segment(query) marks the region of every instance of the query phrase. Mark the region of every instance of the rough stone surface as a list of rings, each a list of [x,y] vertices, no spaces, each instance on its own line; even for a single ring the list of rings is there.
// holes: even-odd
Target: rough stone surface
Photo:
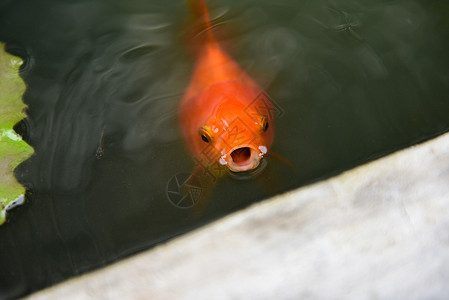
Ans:
[[[448,299],[449,288],[449,135],[447,134],[429,142],[397,153],[360,167],[328,180],[281,195],[237,213],[146,252],[32,295],[31,299]]]

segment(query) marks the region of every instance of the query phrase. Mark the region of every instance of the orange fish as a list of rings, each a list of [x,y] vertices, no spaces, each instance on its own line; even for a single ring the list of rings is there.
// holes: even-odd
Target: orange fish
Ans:
[[[189,4],[201,29],[192,40],[200,43],[195,52],[196,58],[196,63],[191,79],[180,104],[179,115],[180,127],[184,138],[191,152],[199,164],[205,168],[211,170],[217,167],[226,168],[234,172],[248,171],[257,167],[264,155],[268,153],[274,137],[274,125],[273,106],[268,96],[262,89],[221,47],[214,36],[207,6],[205,0],[190,0]]]

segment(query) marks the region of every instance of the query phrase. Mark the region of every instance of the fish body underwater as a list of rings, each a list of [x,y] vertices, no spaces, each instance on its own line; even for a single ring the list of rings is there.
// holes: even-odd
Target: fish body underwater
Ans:
[[[195,52],[196,61],[192,76],[180,104],[179,115],[180,127],[186,144],[198,163],[205,168],[227,168],[233,172],[243,172],[257,168],[263,158],[268,152],[273,142],[274,134],[274,127],[273,106],[270,99],[260,86],[225,52],[216,40],[214,36],[207,6],[205,0],[193,0],[187,1],[195,19],[201,29],[192,39],[196,39],[197,45]]]

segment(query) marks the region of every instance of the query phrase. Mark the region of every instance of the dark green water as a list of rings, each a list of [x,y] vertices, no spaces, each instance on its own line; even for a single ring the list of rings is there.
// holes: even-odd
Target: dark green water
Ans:
[[[212,15],[225,35],[224,42],[228,51],[270,94],[277,107],[276,135],[273,150],[294,163],[294,171],[277,160],[269,160],[263,173],[255,180],[238,180],[228,177],[219,179],[200,217],[193,215],[194,208],[179,208],[172,204],[167,196],[175,175],[183,176],[192,170],[194,163],[180,138],[176,116],[177,105],[188,82],[193,63],[182,42],[182,33],[187,15],[183,1],[141,0],[122,1],[0,0],[0,40],[7,43],[9,51],[26,59],[21,74],[28,87],[23,101],[29,106],[27,119],[16,127],[35,149],[35,154],[16,169],[16,176],[29,190],[26,204],[10,212],[9,222],[0,228],[0,299],[8,299],[23,295],[147,248],[274,194],[307,184],[440,134],[449,130],[449,2],[433,0],[421,1],[326,0],[320,1],[209,1]]]

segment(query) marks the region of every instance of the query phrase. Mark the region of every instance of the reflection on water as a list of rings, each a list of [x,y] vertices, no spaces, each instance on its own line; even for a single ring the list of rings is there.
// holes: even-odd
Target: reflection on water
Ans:
[[[177,174],[188,174],[195,164],[180,138],[176,116],[178,103],[188,82],[193,62],[183,42],[183,31],[187,14],[183,1],[85,1],[17,0],[0,3],[0,40],[8,43],[10,51],[24,58],[21,74],[28,87],[23,101],[29,105],[28,119],[16,127],[35,149],[35,155],[16,169],[16,177],[29,188],[27,204],[12,211],[9,223],[0,228],[1,297],[16,297],[146,248],[220,216],[269,196],[342,171],[377,157],[444,132],[449,128],[448,21],[449,4],[438,1],[281,1],[257,1],[257,6],[243,1],[210,1],[211,15],[217,19],[219,35],[225,48],[267,91],[283,113],[277,119],[273,150],[293,163],[293,169],[277,158],[269,158],[263,172],[245,181],[226,176],[217,181],[200,215],[191,213],[193,208],[176,206],[168,195],[169,184]],[[197,189],[192,189],[190,201],[194,204]]]

